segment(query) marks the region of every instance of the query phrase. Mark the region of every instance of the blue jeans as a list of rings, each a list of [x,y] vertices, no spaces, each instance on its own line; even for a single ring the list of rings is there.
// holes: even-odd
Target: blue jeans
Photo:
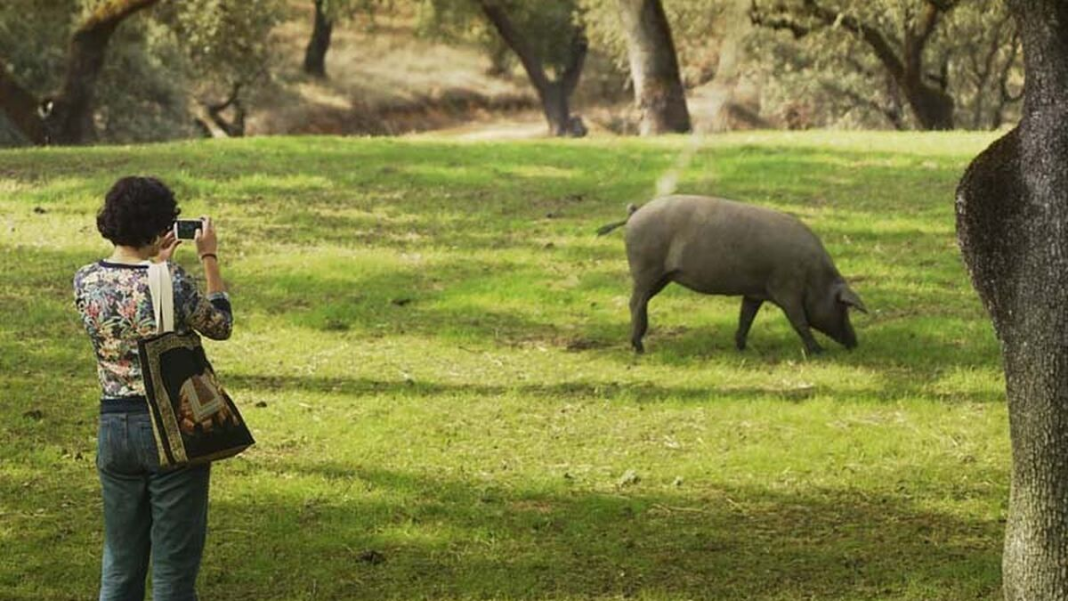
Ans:
[[[97,466],[102,486],[105,530],[100,601],[143,601],[145,593],[145,580],[151,557],[153,600],[158,601],[196,601],[195,584],[206,535],[210,464],[161,471],[148,413],[103,413],[99,419]]]

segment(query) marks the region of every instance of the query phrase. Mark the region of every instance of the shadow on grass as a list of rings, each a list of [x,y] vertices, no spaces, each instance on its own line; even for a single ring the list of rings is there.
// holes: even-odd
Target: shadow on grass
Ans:
[[[842,392],[820,386],[795,387],[785,386],[736,386],[702,387],[665,386],[648,383],[626,384],[616,382],[574,381],[545,384],[526,383],[509,385],[471,384],[453,384],[416,380],[389,380],[366,377],[290,376],[268,376],[249,374],[226,374],[227,385],[240,397],[244,391],[309,392],[327,395],[340,394],[352,397],[374,396],[427,398],[440,397],[452,398],[473,396],[491,398],[506,394],[554,401],[577,400],[602,400],[640,404],[669,402],[712,403],[724,401],[756,400],[798,403],[817,396],[832,395],[845,404],[852,399],[868,401],[875,399],[887,401],[933,395],[921,381],[910,385],[896,382],[877,388],[851,388]],[[1004,400],[1001,391],[957,391],[947,401],[984,403]]]
[[[224,565],[207,562],[202,582],[208,597],[234,599],[292,598],[316,590],[315,598],[569,598],[834,599],[888,598],[993,599],[998,594],[1001,525],[995,521],[965,520],[919,509],[905,496],[882,496],[842,490],[816,490],[809,493],[781,493],[759,488],[718,488],[672,494],[642,492],[640,485],[614,495],[581,490],[546,492],[329,462],[311,464],[278,462],[264,468],[280,477],[309,477],[327,481],[341,495],[263,495],[241,502],[215,503],[212,508],[214,555],[241,561]],[[278,575],[266,582],[261,570]]]

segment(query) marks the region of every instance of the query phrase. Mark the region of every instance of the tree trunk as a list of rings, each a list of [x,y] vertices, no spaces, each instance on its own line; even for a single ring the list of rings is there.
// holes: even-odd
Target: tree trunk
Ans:
[[[1068,599],[1068,344],[1068,139],[1068,33],[1068,6],[1059,0],[1016,0],[1009,3],[1023,37],[1026,76],[1023,115],[1020,125],[977,157],[963,177],[956,196],[958,238],[974,284],[990,315],[1001,344],[1006,380],[1012,448],[1012,480],[1003,561],[1004,597],[1009,601],[1058,601]]]
[[[903,82],[905,96],[922,129],[927,130],[952,130],[954,126],[954,101],[952,97],[940,90],[926,86],[917,79]]]
[[[333,26],[333,21],[326,13],[324,9],[325,0],[315,0],[315,15],[312,35],[306,48],[303,66],[304,72],[315,77],[326,78],[325,63],[325,57],[330,46]]]
[[[629,59],[637,104],[641,117],[640,131],[642,136],[676,132],[680,133],[689,132],[692,126],[686,104],[685,94],[680,75],[676,52],[669,25],[660,0],[618,0],[621,18],[627,37]]]
[[[0,59],[0,111],[6,115],[11,123],[29,143],[37,145],[45,144],[46,139],[46,133],[39,114],[40,103],[34,95],[20,85],[7,71],[6,64]]]
[[[138,11],[155,4],[157,0],[113,0],[99,5],[74,32],[69,45],[66,70],[62,87],[53,100],[45,125],[50,142],[61,144],[78,144],[87,142],[94,137],[93,118],[94,88],[103,64],[109,40],[118,25],[129,16]]]
[[[569,101],[579,81],[588,49],[588,44],[583,28],[576,28],[573,34],[568,62],[559,78],[554,81],[547,76],[541,61],[526,38],[513,24],[502,7],[491,0],[478,0],[483,12],[505,42],[517,55],[538,95],[549,126],[550,134],[559,137],[582,137],[587,132],[580,119],[571,114]]]

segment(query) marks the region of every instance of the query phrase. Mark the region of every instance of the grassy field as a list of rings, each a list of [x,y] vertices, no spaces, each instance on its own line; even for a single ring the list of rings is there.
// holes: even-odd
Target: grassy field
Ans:
[[[652,302],[648,354],[636,358],[627,346],[629,284],[620,233],[595,238],[595,227],[623,217],[626,203],[646,200],[687,139],[463,144],[441,140],[289,138],[0,153],[0,599],[88,599],[96,592],[101,539],[98,481],[93,464],[98,392],[90,349],[71,304],[72,272],[110,251],[95,231],[93,216],[107,188],[119,174],[154,174],[174,185],[186,216],[209,213],[219,221],[224,273],[233,295],[237,324],[232,341],[205,344],[260,441],[250,452],[216,466],[210,532],[200,585],[203,598],[224,600],[433,598],[846,599],[999,599],[1000,551],[1008,488],[1009,447],[997,342],[963,270],[953,233],[953,188],[968,161],[992,140],[991,135],[856,133],[768,134],[710,137],[679,180],[679,191],[722,195],[789,211],[812,226],[873,313],[853,318],[861,346],[852,353],[824,339],[829,352],[810,361],[779,310],[765,306],[743,354],[732,347],[739,302],[671,287]],[[195,256],[183,247],[179,261],[195,271]]]

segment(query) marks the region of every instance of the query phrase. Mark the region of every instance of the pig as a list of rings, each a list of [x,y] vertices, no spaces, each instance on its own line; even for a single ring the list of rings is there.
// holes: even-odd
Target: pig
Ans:
[[[750,327],[762,304],[768,300],[781,308],[804,344],[807,354],[818,354],[823,350],[809,328],[822,332],[851,351],[858,343],[849,316],[849,307],[868,313],[863,303],[840,274],[817,236],[797,218],[774,210],[718,198],[682,195],[658,197],[640,208],[630,205],[628,219],[599,228],[599,236],[625,225],[626,250],[633,286],[630,307],[632,327],[631,343],[636,353],[644,353],[643,338],[648,328],[648,302],[672,281],[702,294],[743,296],[735,345],[744,351]]]

